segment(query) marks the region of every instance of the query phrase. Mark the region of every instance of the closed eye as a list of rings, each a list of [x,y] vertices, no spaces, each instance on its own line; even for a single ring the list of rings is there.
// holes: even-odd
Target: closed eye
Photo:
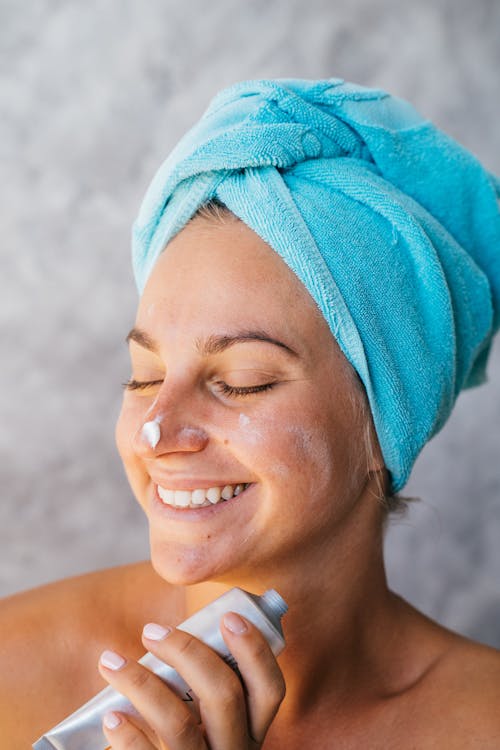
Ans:
[[[241,387],[232,386],[222,381],[217,381],[216,385],[221,392],[227,395],[235,397],[248,395],[254,393],[262,392],[270,389],[277,384],[275,383],[269,383],[255,386]],[[146,381],[140,381],[133,379],[131,379],[122,384],[122,387],[127,390],[141,390],[158,385],[162,384],[164,380]]]
[[[277,383],[269,383],[256,386],[242,387],[237,387],[231,386],[223,381],[218,381],[216,384],[221,392],[227,395],[232,396],[242,396],[264,391],[269,390]]]
[[[122,387],[127,390],[139,390],[144,389],[148,387],[162,384],[164,380],[146,381],[138,381],[134,379],[131,379],[122,384]]]

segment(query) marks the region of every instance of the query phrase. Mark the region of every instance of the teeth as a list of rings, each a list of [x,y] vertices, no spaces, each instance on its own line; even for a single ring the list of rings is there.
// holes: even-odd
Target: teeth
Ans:
[[[163,487],[158,486],[158,492],[162,500],[166,503],[171,505],[175,505],[175,491],[167,489],[161,488]]]
[[[207,500],[208,500],[213,504],[214,504],[218,503],[221,498],[221,489],[218,487],[212,487],[207,490],[206,495]]]
[[[186,507],[190,504],[191,500],[191,491],[175,490],[174,495],[175,505],[179,507]]]
[[[164,503],[174,507],[180,507],[184,508],[193,507],[206,507],[229,499],[240,494],[248,485],[246,484],[239,484],[235,485],[228,485],[206,489],[182,490],[173,490],[162,487],[158,485],[158,494]]]
[[[195,505],[202,505],[205,501],[205,490],[201,489],[195,489],[191,494],[191,503]]]

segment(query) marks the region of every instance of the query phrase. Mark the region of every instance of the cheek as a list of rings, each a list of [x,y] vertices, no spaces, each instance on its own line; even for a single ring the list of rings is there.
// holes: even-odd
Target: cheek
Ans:
[[[291,472],[288,451],[288,447],[283,439],[284,425],[277,412],[267,411],[264,415],[254,414],[250,415],[241,410],[235,427],[225,430],[229,446],[235,453],[240,453],[243,461],[250,469],[254,469],[256,473],[267,476],[272,475],[283,480],[287,478]]]
[[[265,415],[249,415],[242,411],[239,415],[237,427],[227,430],[227,436],[232,449],[236,452],[240,452],[246,464],[264,477],[269,477],[281,483],[291,483],[297,488],[309,488],[312,480],[317,486],[326,487],[330,480],[332,471],[332,460],[328,436],[322,428],[305,425],[304,420],[297,424],[291,423],[289,410],[276,409],[275,413],[267,409]]]
[[[131,435],[132,423],[130,411],[124,402],[122,405],[115,427],[115,442],[120,456],[124,461],[131,454]]]
[[[139,461],[133,446],[133,438],[137,431],[144,422],[144,414],[132,406],[125,397],[115,427],[115,443],[128,476],[131,470],[139,467]]]
[[[304,467],[308,467],[308,473],[312,473],[320,482],[331,473],[332,453],[328,436],[322,428],[309,428],[301,424],[292,424],[285,427],[286,434],[288,435],[288,442],[293,448],[293,452],[298,463]]]
[[[289,455],[299,469],[302,487],[306,488],[313,503],[317,500],[319,507],[323,507],[324,498],[327,497],[340,504],[356,495],[364,478],[362,471],[362,460],[357,443],[357,428],[349,419],[345,420],[336,415],[324,413],[306,422],[285,425],[283,431],[286,442],[289,446]]]

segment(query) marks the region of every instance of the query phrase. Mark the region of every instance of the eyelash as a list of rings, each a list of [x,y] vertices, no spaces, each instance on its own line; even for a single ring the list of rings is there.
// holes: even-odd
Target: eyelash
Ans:
[[[270,389],[274,387],[275,383],[269,383],[258,386],[246,387],[234,387],[229,385],[222,381],[218,381],[216,385],[220,386],[220,390],[225,394],[231,396],[242,396],[254,393],[262,392]]]
[[[234,397],[242,396],[264,391],[269,390],[274,387],[277,383],[269,383],[257,386],[245,387],[234,387],[229,385],[223,381],[218,381],[216,385],[220,386],[220,391],[226,395]],[[133,391],[134,390],[142,390],[155,385],[161,384],[163,381],[159,380],[155,381],[139,381],[132,379],[122,384],[123,388]]]
[[[138,381],[134,379],[131,379],[122,384],[122,387],[127,390],[142,390],[148,387],[161,384],[163,382],[162,380],[152,381]]]

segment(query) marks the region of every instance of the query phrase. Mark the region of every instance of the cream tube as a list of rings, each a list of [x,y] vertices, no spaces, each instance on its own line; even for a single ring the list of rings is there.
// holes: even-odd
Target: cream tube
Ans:
[[[237,663],[224,642],[219,627],[220,618],[230,610],[241,614],[256,626],[265,637],[275,655],[280,653],[285,645],[280,619],[289,607],[278,593],[271,589],[259,597],[235,586],[176,627],[197,637],[217,652],[231,668],[238,672]],[[102,718],[108,710],[118,710],[133,716],[136,723],[141,724],[142,719],[129,700],[109,686],[41,737],[33,746],[34,750],[105,750],[109,747],[102,730]],[[174,669],[148,652],[138,661],[164,680],[199,718],[199,700],[190,687]]]

